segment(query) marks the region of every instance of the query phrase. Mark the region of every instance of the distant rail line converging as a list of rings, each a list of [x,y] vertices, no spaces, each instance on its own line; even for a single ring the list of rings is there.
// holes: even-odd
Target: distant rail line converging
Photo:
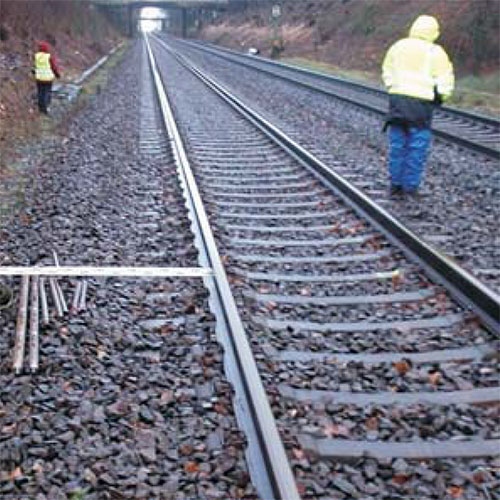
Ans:
[[[382,116],[386,113],[388,100],[386,92],[374,86],[368,85],[274,61],[255,56],[251,56],[227,49],[197,42],[183,42],[192,47],[231,61],[297,84],[312,90],[347,102]],[[500,159],[500,120],[493,117],[444,106],[436,111],[433,126],[433,131],[437,137],[496,159]]]

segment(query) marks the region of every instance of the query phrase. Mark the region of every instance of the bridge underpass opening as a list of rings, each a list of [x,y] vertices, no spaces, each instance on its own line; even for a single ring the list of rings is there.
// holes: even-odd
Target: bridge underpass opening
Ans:
[[[160,8],[154,7],[143,7],[140,11],[138,22],[138,28],[140,32],[146,33],[157,32],[165,30],[168,26],[170,21],[170,17],[167,12]]]

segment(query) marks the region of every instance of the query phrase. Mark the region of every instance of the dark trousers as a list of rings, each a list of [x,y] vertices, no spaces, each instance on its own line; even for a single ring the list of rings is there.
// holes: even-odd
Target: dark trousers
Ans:
[[[38,108],[41,113],[47,113],[49,104],[50,104],[51,98],[52,82],[45,82],[37,81],[38,99]]]

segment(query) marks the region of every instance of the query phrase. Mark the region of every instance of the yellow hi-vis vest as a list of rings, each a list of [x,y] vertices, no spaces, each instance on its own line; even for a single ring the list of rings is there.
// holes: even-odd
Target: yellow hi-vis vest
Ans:
[[[391,46],[384,59],[382,68],[383,72],[383,80],[390,94],[400,94],[431,101],[434,99],[434,88],[446,100],[451,94],[454,87],[454,78],[453,67],[446,53],[442,47],[432,42],[439,37],[439,26],[437,21],[434,17],[424,15],[417,18],[410,30],[409,37],[400,40]]]
[[[441,47],[421,39],[407,38],[400,41],[393,45],[386,55],[383,65],[383,80],[390,94],[401,94],[432,101],[434,97],[434,87],[445,99],[451,95],[454,85],[453,68],[447,56]]]
[[[50,54],[43,52],[37,52],[35,55],[35,77],[37,81],[41,81],[48,82],[53,81],[55,77],[50,64]]]

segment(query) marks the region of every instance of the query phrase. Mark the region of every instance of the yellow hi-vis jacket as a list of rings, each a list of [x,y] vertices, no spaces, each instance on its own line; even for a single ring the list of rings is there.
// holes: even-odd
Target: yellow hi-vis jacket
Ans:
[[[419,16],[413,24],[410,30],[409,37],[400,40],[393,44],[388,51],[383,62],[382,71],[382,76],[384,83],[390,94],[399,94],[430,101],[434,100],[435,90],[445,101],[451,94],[454,87],[454,80],[453,67],[446,53],[442,47],[433,43],[439,37],[439,26],[437,20],[430,16]]]
[[[54,80],[55,76],[54,72],[52,70],[50,62],[50,54],[45,52],[37,52],[35,55],[35,77],[37,81],[50,82]]]

